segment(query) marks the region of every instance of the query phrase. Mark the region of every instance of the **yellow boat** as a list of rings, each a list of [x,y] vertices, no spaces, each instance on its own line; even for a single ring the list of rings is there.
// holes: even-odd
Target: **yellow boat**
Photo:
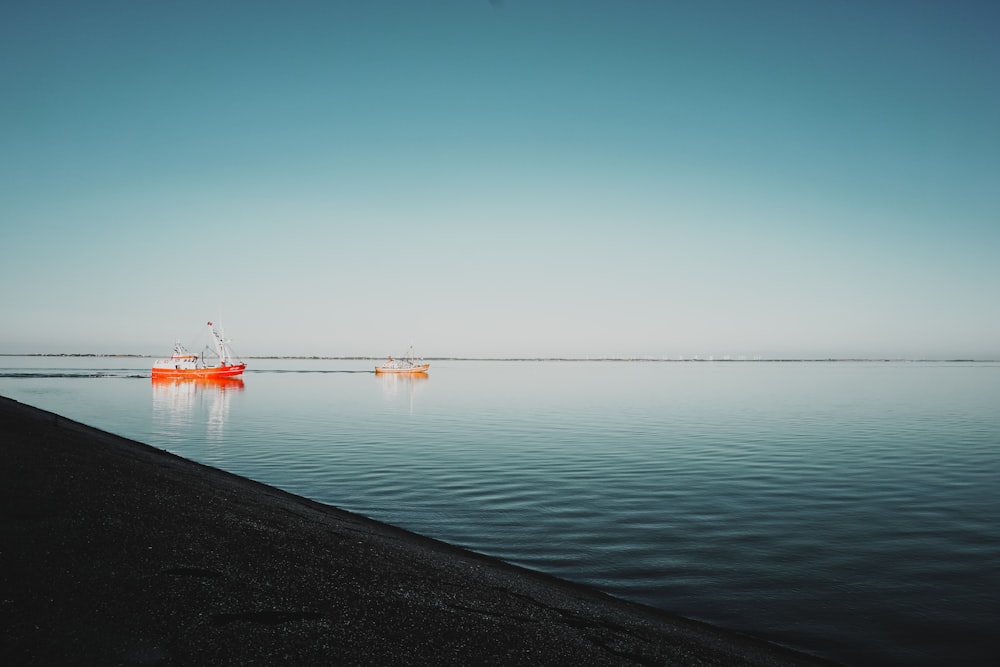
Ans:
[[[426,374],[429,368],[430,364],[413,356],[413,348],[411,346],[405,359],[395,359],[390,355],[386,362],[375,367],[375,374]]]

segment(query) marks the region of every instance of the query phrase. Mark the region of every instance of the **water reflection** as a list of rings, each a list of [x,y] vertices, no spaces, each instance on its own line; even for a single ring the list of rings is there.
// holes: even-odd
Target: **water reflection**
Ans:
[[[228,414],[232,395],[244,391],[244,382],[242,378],[162,378],[152,377],[153,417],[172,431],[179,427],[191,425],[197,419],[204,419],[209,439],[221,439]]]
[[[391,399],[405,392],[409,399],[409,410],[412,415],[414,404],[414,396],[422,389],[421,385],[429,379],[428,374],[422,372],[400,374],[375,374],[375,378],[380,384],[385,399]]]

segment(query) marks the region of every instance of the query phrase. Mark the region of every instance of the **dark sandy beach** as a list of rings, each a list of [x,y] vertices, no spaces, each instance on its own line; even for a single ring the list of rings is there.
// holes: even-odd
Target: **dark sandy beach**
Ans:
[[[514,566],[183,459],[157,449],[0,397],[0,620],[3,626],[0,656],[4,664],[265,664],[468,665],[473,664],[574,665],[820,665],[829,663],[741,634],[725,631]]]

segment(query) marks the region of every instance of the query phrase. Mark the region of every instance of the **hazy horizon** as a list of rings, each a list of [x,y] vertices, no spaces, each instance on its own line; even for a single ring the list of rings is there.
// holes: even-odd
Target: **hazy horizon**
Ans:
[[[639,356],[627,357],[605,356],[567,357],[549,356],[493,357],[479,356],[414,355],[429,361],[590,361],[659,362],[760,362],[764,363],[783,362],[927,362],[998,363],[1000,359],[968,357],[942,358],[873,357],[769,357],[738,355],[679,357],[667,357]],[[165,355],[142,353],[49,352],[37,353],[0,353],[0,357],[40,357],[157,359]],[[371,354],[344,356],[262,354],[252,355],[237,355],[242,360],[374,360],[385,359],[385,355]]]
[[[133,3],[99,0],[88,3],[45,1],[12,5],[0,27],[1,128],[0,190],[0,353],[133,350],[168,355],[175,337],[195,345],[207,320],[222,322],[238,354],[341,357],[403,353],[411,343],[425,356],[528,357],[1000,358],[1000,187],[1000,4],[886,0],[864,3],[737,2],[479,1],[327,3]]]

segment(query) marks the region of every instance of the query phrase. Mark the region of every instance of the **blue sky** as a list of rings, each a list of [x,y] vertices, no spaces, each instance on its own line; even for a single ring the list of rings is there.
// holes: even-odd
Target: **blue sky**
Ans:
[[[378,355],[402,353],[411,342],[426,356],[823,357],[1000,358],[1000,5],[990,2],[668,2],[643,1],[173,2],[8,2],[0,19],[0,352],[167,353],[174,338],[201,335],[206,320],[221,320],[238,354]]]

